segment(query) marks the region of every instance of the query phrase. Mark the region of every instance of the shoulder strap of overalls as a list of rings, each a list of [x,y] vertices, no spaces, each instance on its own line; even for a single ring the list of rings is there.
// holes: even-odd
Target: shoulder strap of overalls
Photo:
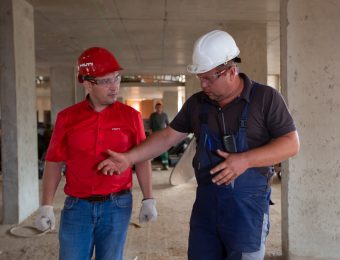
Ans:
[[[251,102],[255,92],[255,90],[258,86],[258,84],[257,83],[253,83],[251,90],[250,96],[249,98],[249,102],[246,103],[244,107],[240,118],[240,122],[239,126],[240,130],[242,129],[246,129],[247,127],[247,122],[249,111],[249,106]]]
[[[200,134],[198,142],[203,148],[206,144],[209,147],[211,147],[211,142],[208,134],[208,121],[209,113],[208,115],[210,108],[210,104],[207,102],[202,101],[200,110],[199,119],[199,126],[200,130],[199,132]]]

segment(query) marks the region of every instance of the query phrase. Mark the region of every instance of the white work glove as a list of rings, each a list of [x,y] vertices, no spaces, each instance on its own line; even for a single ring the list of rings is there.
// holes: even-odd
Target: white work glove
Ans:
[[[53,209],[53,206],[49,205],[44,205],[39,208],[39,213],[35,221],[35,227],[41,231],[44,231],[48,229],[54,230],[55,228],[55,217]]]
[[[141,223],[145,222],[152,221],[156,220],[158,213],[157,215],[156,204],[156,200],[154,199],[146,199],[142,201],[142,205],[140,211],[139,218],[139,222]]]

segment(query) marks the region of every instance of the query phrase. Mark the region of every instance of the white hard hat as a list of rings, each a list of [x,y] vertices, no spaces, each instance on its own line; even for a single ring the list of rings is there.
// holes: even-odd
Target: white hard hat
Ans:
[[[198,74],[203,73],[208,71],[235,58],[239,55],[240,51],[231,35],[226,32],[218,30],[214,30],[200,37],[196,42],[194,46],[193,54],[192,59],[193,64],[188,65],[187,69],[189,73]]]

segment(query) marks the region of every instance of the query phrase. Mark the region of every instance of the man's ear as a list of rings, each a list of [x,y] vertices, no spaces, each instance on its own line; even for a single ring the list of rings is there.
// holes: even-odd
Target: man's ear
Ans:
[[[229,70],[230,75],[230,79],[233,80],[234,80],[237,74],[238,74],[237,67],[236,66],[232,66]]]
[[[84,87],[86,92],[88,93],[92,91],[93,87],[93,85],[88,81],[84,81],[83,84]]]

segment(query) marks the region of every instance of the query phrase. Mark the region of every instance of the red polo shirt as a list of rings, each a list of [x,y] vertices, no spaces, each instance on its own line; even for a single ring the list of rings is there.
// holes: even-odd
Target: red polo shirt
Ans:
[[[107,149],[119,152],[124,152],[128,150],[145,139],[145,134],[143,124],[140,113],[131,107],[117,101],[100,112],[93,110],[88,100],[85,100],[62,111],[58,114],[52,137],[49,146],[46,157],[46,161],[57,162],[66,162],[66,182],[64,190],[67,195],[78,197],[84,197],[96,194],[104,195],[124,189],[132,188],[132,169],[130,168],[118,176],[104,175],[97,170],[97,165],[106,158],[108,158]]]

